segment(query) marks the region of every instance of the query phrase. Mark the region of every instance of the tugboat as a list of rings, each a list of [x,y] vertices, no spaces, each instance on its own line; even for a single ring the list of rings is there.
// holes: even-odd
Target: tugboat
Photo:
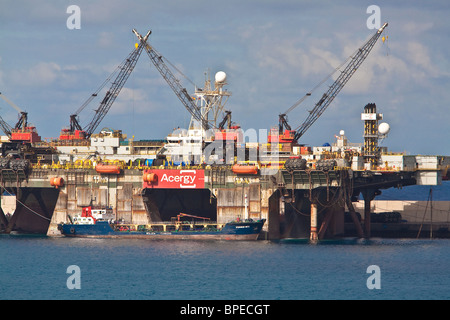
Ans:
[[[265,222],[265,219],[255,221],[251,219],[237,219],[224,224],[208,221],[209,218],[200,217],[182,213],[170,222],[155,222],[143,225],[130,224],[114,221],[111,215],[105,212],[95,212],[90,206],[83,209],[81,216],[74,217],[69,224],[59,224],[58,228],[64,236],[71,237],[100,238],[125,238],[195,240],[257,240],[260,233]],[[203,221],[184,221],[180,219],[182,217],[190,217],[198,219],[203,219]]]

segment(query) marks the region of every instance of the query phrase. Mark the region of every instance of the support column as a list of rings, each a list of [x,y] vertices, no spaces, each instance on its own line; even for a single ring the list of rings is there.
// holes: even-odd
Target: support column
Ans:
[[[365,237],[364,232],[361,226],[361,223],[357,217],[354,209],[350,201],[348,206],[351,217],[354,224],[359,238],[363,238]]]
[[[318,242],[317,223],[317,204],[313,203],[311,203],[311,216],[310,237],[310,241],[316,242],[317,240]]]
[[[369,199],[364,199],[364,216],[365,222],[364,220],[365,230],[365,234],[366,238],[370,238],[371,236],[371,200]]]
[[[323,239],[327,230],[329,224],[334,215],[334,208],[328,208],[325,213],[321,226],[318,232],[318,239]]]
[[[357,234],[359,238],[364,238],[364,232],[361,223],[356,214],[352,201],[352,195],[355,194],[355,195],[360,193],[360,190],[355,190],[351,182],[352,177],[353,179],[353,174],[351,174],[347,171],[342,171],[343,177],[342,184],[344,195],[344,199],[348,209],[350,213],[351,218],[355,226]],[[345,204],[344,209],[345,211]]]
[[[248,202],[248,198],[247,193],[245,193],[244,198],[244,205],[245,209],[244,214],[244,218],[245,220],[249,219]]]
[[[365,236],[367,239],[371,237],[371,202],[374,198],[377,191],[368,189],[369,190],[363,190],[362,193],[364,200],[364,220]]]
[[[3,229],[7,230],[6,229],[8,225],[8,221],[4,213],[2,208],[1,207],[0,205],[0,226],[2,225],[5,227],[3,228],[0,227],[0,233],[2,229]],[[0,199],[1,201],[1,197]]]
[[[6,229],[8,225],[8,221],[1,206],[2,194],[2,192],[0,192],[0,233],[2,230],[6,230]],[[5,226],[2,229],[1,225]]]

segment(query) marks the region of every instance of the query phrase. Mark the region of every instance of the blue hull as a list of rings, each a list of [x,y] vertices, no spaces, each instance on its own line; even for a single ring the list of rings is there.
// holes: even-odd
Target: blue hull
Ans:
[[[156,231],[149,230],[135,231],[120,231],[116,229],[121,225],[112,225],[106,221],[98,221],[94,224],[59,224],[59,229],[63,235],[71,237],[111,238],[134,238],[157,239],[200,239],[237,240],[257,240],[265,221],[264,219],[256,222],[231,222],[224,225],[221,229],[209,231],[202,230]]]

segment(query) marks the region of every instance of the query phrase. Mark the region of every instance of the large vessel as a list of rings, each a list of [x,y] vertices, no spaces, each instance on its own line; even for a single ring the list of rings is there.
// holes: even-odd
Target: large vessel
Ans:
[[[165,58],[146,42],[150,32],[144,37],[134,31],[140,42],[111,76],[86,101],[70,118],[69,128],[64,128],[58,138],[41,141],[34,128],[27,124],[26,113],[19,110],[21,118],[14,128],[0,120],[6,135],[0,142],[0,184],[3,193],[14,195],[14,206],[0,209],[0,232],[45,233],[49,235],[60,235],[57,225],[66,236],[104,237],[234,239],[257,239],[260,230],[266,239],[310,236],[311,240],[344,234],[345,204],[351,212],[351,220],[359,237],[370,237],[371,207],[381,190],[412,185],[438,185],[449,172],[450,157],[396,154],[379,145],[390,130],[387,123],[377,123],[384,118],[377,112],[375,103],[366,104],[360,118],[364,123],[364,143],[351,144],[342,130],[335,144],[326,143],[318,147],[310,147],[299,140],[327,108],[364,60],[387,25],[386,23],[354,55],[338,68],[337,78],[330,75],[278,117],[278,125],[270,130],[244,130],[231,121],[231,111],[223,109],[231,93],[226,89],[227,75],[222,71],[217,72],[213,80],[207,74],[203,88],[195,87],[194,95],[189,94],[165,63]],[[187,129],[175,129],[165,140],[136,140],[117,130],[104,128],[97,134],[96,129],[114,102],[144,48],[152,62],[192,117]],[[286,116],[325,82],[335,78],[334,82],[316,101],[304,122],[294,130]],[[92,119],[83,128],[78,121],[78,114],[96,97],[103,97]],[[191,222],[169,221],[181,211],[208,217]],[[80,215],[81,209],[90,204],[110,209],[112,216],[107,218],[106,212]],[[364,219],[364,231],[355,212],[359,198]],[[448,216],[437,219],[436,212],[431,219],[448,224]],[[100,91],[111,81],[111,86],[104,96]],[[227,223],[241,214],[244,220]],[[112,219],[130,223],[113,223]],[[71,216],[79,216],[68,224]],[[423,221],[423,213],[416,220]],[[380,210],[387,211],[380,203]],[[391,215],[382,215],[389,220]],[[402,212],[402,219],[408,216]]]
[[[201,221],[186,221],[180,220],[180,217],[190,217],[201,218],[182,213],[178,215],[178,219],[173,219],[169,222],[155,222],[143,225],[130,224],[113,221],[110,216],[105,213],[100,212],[96,214],[90,207],[84,208],[81,216],[73,218],[70,224],[59,224],[58,227],[62,234],[69,237],[100,238],[131,238],[154,239],[198,240],[257,240],[260,233],[265,222],[265,219],[255,221],[251,219],[240,220],[239,218],[234,221],[222,224],[208,221],[208,217]]]

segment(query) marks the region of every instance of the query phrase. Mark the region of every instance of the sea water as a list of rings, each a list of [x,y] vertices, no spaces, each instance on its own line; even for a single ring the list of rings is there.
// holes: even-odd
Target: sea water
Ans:
[[[348,239],[311,244],[306,241],[189,241],[59,238],[5,235],[0,237],[0,299],[89,299],[202,300],[281,300],[326,299],[450,299],[450,240],[375,239],[367,240]],[[71,286],[76,279],[78,288]]]

